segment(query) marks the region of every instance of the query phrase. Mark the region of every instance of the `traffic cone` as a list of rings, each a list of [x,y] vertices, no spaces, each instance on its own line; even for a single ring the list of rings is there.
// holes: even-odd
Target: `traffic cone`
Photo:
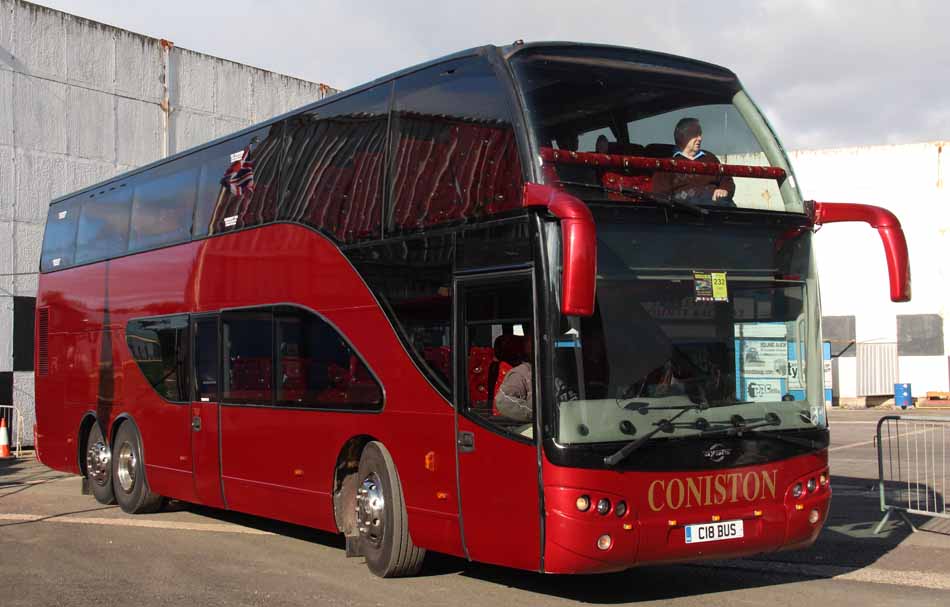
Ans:
[[[11,454],[9,446],[9,438],[5,418],[0,416],[0,458],[7,458],[11,457]]]

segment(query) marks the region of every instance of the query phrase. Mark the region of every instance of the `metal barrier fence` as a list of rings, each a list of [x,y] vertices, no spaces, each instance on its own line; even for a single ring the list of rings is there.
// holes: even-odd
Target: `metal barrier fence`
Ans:
[[[0,405],[0,416],[3,416],[4,410],[10,410],[12,419],[8,431],[8,438],[11,442],[10,445],[13,455],[18,458],[22,456],[22,439],[24,427],[24,423],[22,415],[18,407],[14,405]]]
[[[873,532],[878,534],[894,511],[916,532],[915,527],[907,517],[907,513],[944,518],[950,518],[947,506],[947,485],[950,449],[947,444],[950,439],[950,417],[888,415],[878,421],[875,439],[878,457],[880,506],[884,516]]]

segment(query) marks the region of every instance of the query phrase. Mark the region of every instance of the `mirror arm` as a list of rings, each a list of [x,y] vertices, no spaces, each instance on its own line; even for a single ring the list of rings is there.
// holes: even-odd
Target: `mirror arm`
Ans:
[[[597,245],[596,240],[596,227],[590,210],[581,200],[563,191],[553,187],[531,183],[525,183],[523,205],[527,207],[544,207],[560,221],[562,238],[562,275],[561,310],[563,314],[571,316],[593,316],[595,294]]]
[[[814,226],[840,222],[864,222],[877,229],[880,235],[886,256],[888,268],[891,300],[895,302],[906,302],[911,300],[911,281],[909,257],[906,239],[898,218],[891,212],[883,208],[870,205],[850,203],[833,203],[808,201],[806,204],[813,209],[812,214]]]

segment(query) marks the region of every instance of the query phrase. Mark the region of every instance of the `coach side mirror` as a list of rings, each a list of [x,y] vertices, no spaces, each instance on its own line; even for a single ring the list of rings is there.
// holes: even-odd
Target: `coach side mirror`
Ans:
[[[895,302],[906,302],[911,300],[911,282],[909,258],[906,240],[900,222],[894,214],[883,208],[869,205],[850,203],[832,203],[808,201],[815,226],[831,223],[864,221],[878,230],[884,247],[888,268],[891,300]]]
[[[562,261],[561,300],[561,311],[564,315],[579,316],[593,316],[595,295],[597,242],[595,224],[591,213],[587,206],[579,199],[553,187],[527,183],[525,187],[524,206],[542,206],[547,208],[550,213],[559,219],[561,230]]]

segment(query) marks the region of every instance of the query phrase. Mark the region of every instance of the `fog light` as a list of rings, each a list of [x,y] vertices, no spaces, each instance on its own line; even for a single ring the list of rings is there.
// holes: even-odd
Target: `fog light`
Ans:
[[[586,512],[590,507],[590,498],[586,495],[582,495],[576,499],[575,505],[578,510],[582,512]]]
[[[815,478],[810,478],[807,482],[807,490],[809,493],[815,491],[816,487],[817,487],[816,480]]]
[[[615,512],[618,517],[622,517],[626,514],[627,510],[627,504],[623,501],[619,501],[615,507]]]
[[[597,548],[603,551],[608,550],[612,545],[612,540],[610,536],[606,534],[599,536],[597,543]]]
[[[803,491],[803,487],[801,483],[796,483],[793,488],[791,493],[793,497],[794,498],[798,498],[802,495]]]
[[[808,519],[810,524],[814,524],[813,525],[817,523],[820,517],[820,515],[817,509],[812,509],[809,515]]]
[[[598,513],[602,515],[606,515],[610,510],[611,505],[609,499],[605,498],[601,498],[598,502],[596,508]]]
[[[828,478],[826,474],[822,473],[819,478],[819,482],[820,486],[825,487],[828,483]]]

